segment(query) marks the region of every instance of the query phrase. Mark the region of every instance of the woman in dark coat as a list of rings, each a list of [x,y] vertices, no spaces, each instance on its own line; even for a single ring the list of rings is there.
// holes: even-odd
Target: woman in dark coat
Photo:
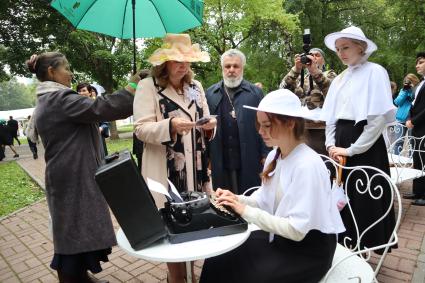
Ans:
[[[125,118],[131,115],[134,89],[129,86],[115,94],[99,98],[95,100],[80,95],[70,88],[72,76],[67,59],[63,54],[56,52],[50,52],[39,55],[34,55],[27,62],[28,67],[31,72],[36,74],[40,82],[36,90],[38,102],[35,115],[37,129],[45,149],[46,173],[46,195],[53,226],[54,257],[50,266],[57,271],[60,282],[97,282],[87,271],[94,273],[101,272],[100,261],[108,261],[108,255],[116,241],[108,206],[95,182],[94,175],[101,161],[101,151],[97,123],[101,121],[107,121]]]

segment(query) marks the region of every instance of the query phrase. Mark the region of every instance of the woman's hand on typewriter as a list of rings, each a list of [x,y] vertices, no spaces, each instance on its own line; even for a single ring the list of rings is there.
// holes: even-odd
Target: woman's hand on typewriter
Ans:
[[[242,215],[244,211],[245,207],[245,204],[240,203],[238,200],[237,196],[231,192],[227,190],[223,190],[219,188],[216,190],[217,202],[220,206],[221,205],[230,207],[233,211],[240,215]]]
[[[236,199],[238,198],[231,192],[231,191],[219,188],[217,188],[217,190],[215,192],[216,197],[218,198],[222,196],[227,196],[232,197]]]

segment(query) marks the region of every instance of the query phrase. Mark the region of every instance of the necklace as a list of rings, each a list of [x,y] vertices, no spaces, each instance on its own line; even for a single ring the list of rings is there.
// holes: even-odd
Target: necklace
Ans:
[[[235,119],[236,119],[236,114],[235,109],[229,94],[226,88],[226,86],[223,86],[225,92],[228,98],[230,104],[232,108],[232,111],[229,112],[230,116]]]
[[[178,95],[183,95],[184,91],[183,88],[183,84],[181,82],[177,85],[179,86],[175,86],[171,81],[170,83],[171,85],[174,89]]]

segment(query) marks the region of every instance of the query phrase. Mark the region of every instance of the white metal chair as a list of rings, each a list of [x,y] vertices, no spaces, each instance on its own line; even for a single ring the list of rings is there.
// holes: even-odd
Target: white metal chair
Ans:
[[[383,135],[384,139],[387,149],[398,139],[404,135],[407,131],[407,127],[404,125],[398,122],[393,122],[387,124],[383,132]]]
[[[393,142],[390,146],[388,150],[389,161],[391,166],[391,177],[394,182],[398,184],[404,181],[413,179],[425,176],[424,160],[422,158],[422,154],[425,153],[425,136],[419,138],[412,136],[405,135],[401,137]],[[421,165],[419,169],[413,167],[413,156],[417,154]],[[394,154],[394,152],[398,152],[400,154]]]
[[[358,174],[362,174],[362,179],[351,179],[355,181],[357,192],[361,194],[366,195],[373,199],[380,199],[383,195],[383,189],[391,189],[391,197],[388,208],[384,208],[385,213],[368,227],[360,231],[349,201],[347,203],[348,208],[353,219],[357,236],[357,240],[349,246],[348,242],[352,240],[347,237],[343,239],[344,246],[338,243],[331,268],[326,275],[320,282],[322,283],[337,282],[377,282],[376,278],[380,268],[390,247],[395,245],[398,241],[397,231],[399,226],[402,212],[400,195],[395,183],[386,173],[379,169],[368,166],[364,166],[348,167],[340,165],[328,157],[322,155],[324,162],[338,174],[338,168],[347,169],[351,170],[346,177],[343,187],[346,194],[347,189],[346,185],[350,179]],[[386,217],[390,213],[394,200],[397,205],[396,222],[394,229],[388,242],[374,247],[363,247],[362,242],[366,233]],[[372,254],[371,251],[384,250],[383,254],[378,259],[374,269],[369,263]],[[383,186],[377,185],[373,188],[372,181],[376,178],[384,178],[385,182],[389,186]]]

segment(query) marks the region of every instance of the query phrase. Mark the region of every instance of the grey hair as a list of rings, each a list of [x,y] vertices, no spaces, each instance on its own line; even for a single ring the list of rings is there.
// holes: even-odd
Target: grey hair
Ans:
[[[236,49],[231,49],[229,50],[228,50],[221,55],[221,66],[223,67],[224,62],[224,58],[228,56],[231,57],[238,56],[241,60],[243,68],[246,64],[246,58],[244,54],[240,50]]]

